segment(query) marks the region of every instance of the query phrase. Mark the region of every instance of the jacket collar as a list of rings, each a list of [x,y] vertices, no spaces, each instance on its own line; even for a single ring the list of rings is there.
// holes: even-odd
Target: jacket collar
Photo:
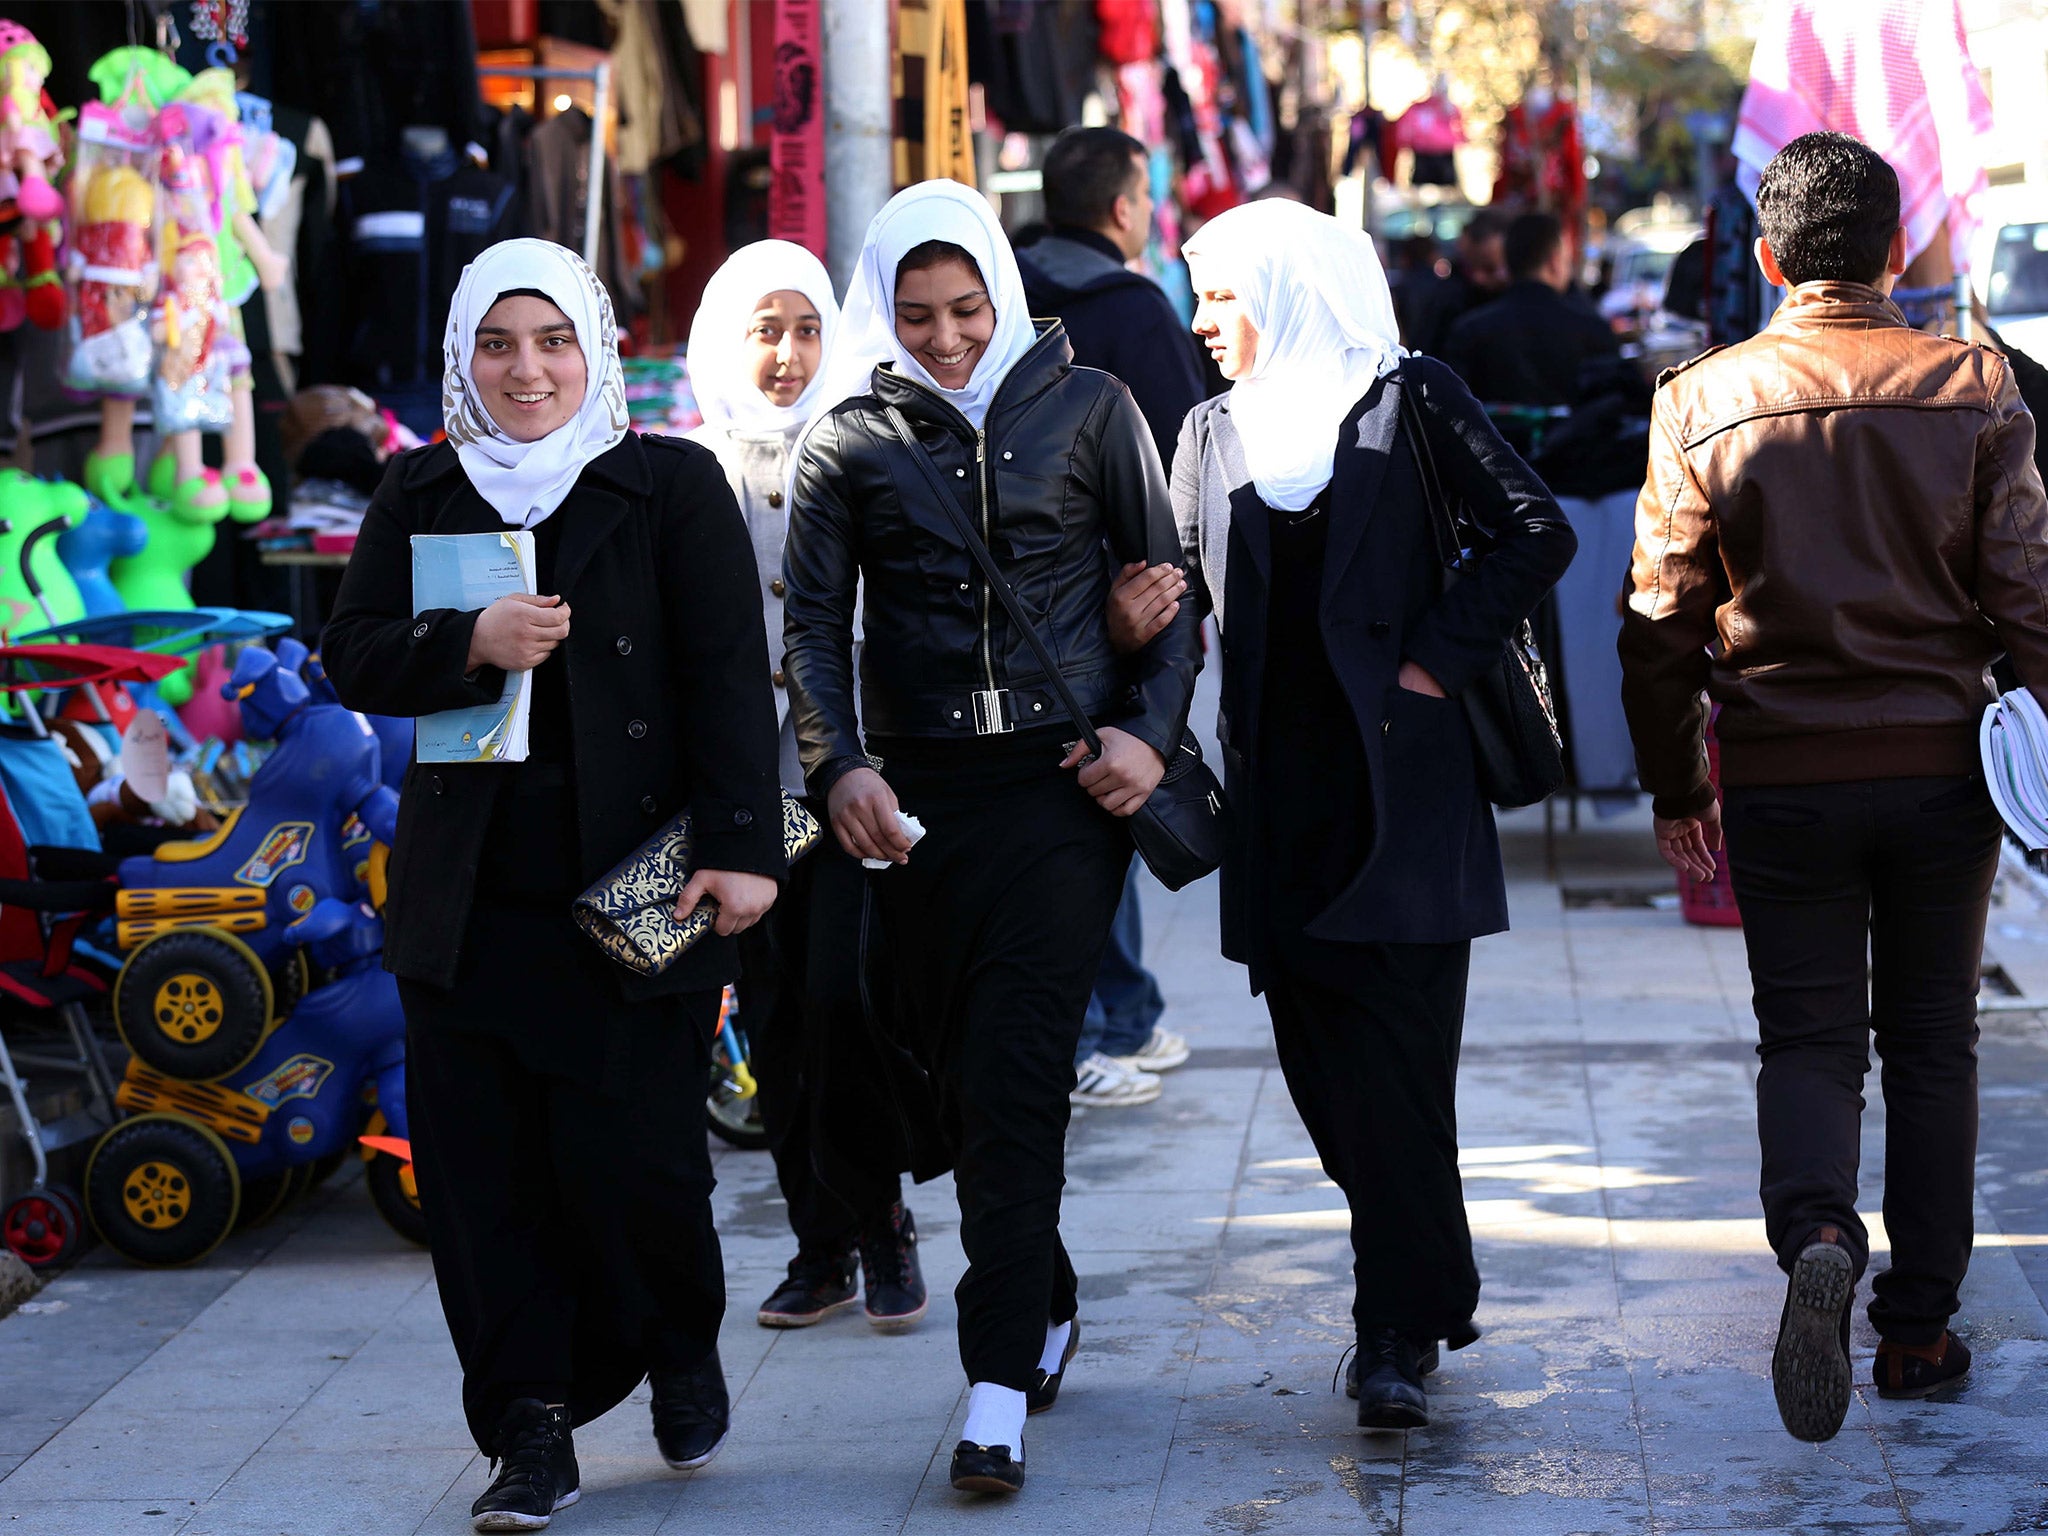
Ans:
[[[1871,285],[1851,282],[1822,281],[1796,285],[1771,318],[1769,329],[1819,324],[1846,324],[1866,327],[1882,325],[1906,326],[1905,315],[1887,295]]]
[[[1073,367],[1073,349],[1060,320],[1033,320],[1038,335],[1033,344],[1011,368],[991,400],[985,421],[993,421],[999,410],[1007,410],[1042,391]],[[873,376],[874,395],[886,404],[896,405],[909,416],[938,422],[957,432],[973,435],[966,417],[939,393],[899,373],[892,364],[879,364]]]
[[[621,441],[585,466],[584,477],[598,479],[629,495],[648,495],[653,487],[651,468],[637,433],[629,430]],[[453,445],[444,440],[407,454],[401,483],[407,491],[420,489],[461,470],[460,459]]]

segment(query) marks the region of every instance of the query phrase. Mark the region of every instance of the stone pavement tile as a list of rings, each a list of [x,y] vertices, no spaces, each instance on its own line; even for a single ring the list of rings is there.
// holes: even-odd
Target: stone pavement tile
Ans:
[[[268,1440],[287,1416],[287,1411],[212,1408],[171,1416],[153,1407],[129,1407],[112,1397],[102,1400],[56,1435],[2,1484],[6,1502],[64,1499],[207,1499],[247,1460]]]
[[[1661,1524],[1692,1526],[1708,1521],[1764,1526],[1865,1527],[1895,1528],[1904,1523],[1884,1452],[1865,1415],[1854,1407],[1842,1433],[1820,1446],[1795,1440],[1773,1421],[1750,1429],[1677,1427],[1645,1430],[1644,1445],[1653,1511]]]
[[[1643,1279],[1625,1274],[1618,1280],[1622,1309],[1626,1316],[1646,1318],[1700,1313],[1741,1314],[1767,1321],[1773,1330],[1785,1296],[1785,1280],[1774,1267],[1749,1274],[1732,1273],[1724,1278],[1669,1276]]]
[[[453,1377],[428,1374],[412,1363],[379,1364],[354,1361],[344,1364],[284,1422],[265,1450],[341,1453],[378,1453],[403,1450],[474,1450],[456,1391],[446,1390],[443,1384],[453,1385]]]
[[[1203,1530],[1250,1533],[1319,1530],[1399,1532],[1403,1436],[1362,1434],[1356,1427],[1354,1406],[1339,1394],[1274,1395],[1270,1388],[1244,1387],[1190,1398],[1181,1413],[1165,1468],[1150,1529],[1164,1536]]]
[[[1168,1071],[1160,1099],[1145,1107],[1076,1109],[1067,1145],[1067,1174],[1070,1187],[1109,1187],[1128,1192],[1228,1189],[1236,1182],[1247,1123],[1267,1072],[1259,1067]]]
[[[1481,1327],[1559,1317],[1599,1318],[1618,1323],[1621,1313],[1609,1252],[1603,1247],[1591,1246],[1586,1237],[1592,1224],[1582,1226],[1568,1218],[1540,1218],[1473,1227],[1474,1247],[1482,1282],[1479,1318]],[[1557,1226],[1560,1237],[1545,1241],[1545,1226]]]
[[[1219,1240],[1218,1221],[1229,1213],[1232,1196],[1227,1188],[1153,1191],[1138,1197],[1117,1191],[1067,1189],[1061,1201],[1061,1238],[1071,1254],[1108,1251],[1186,1254],[1191,1260],[1212,1254]]]
[[[336,1536],[359,1532],[409,1532],[426,1516],[473,1457],[473,1451],[381,1448],[372,1459],[346,1451],[289,1450],[267,1447],[255,1455],[183,1528],[182,1536]]]
[[[2043,1472],[2038,1446],[2033,1454],[2009,1466],[1973,1468],[1966,1477],[1897,1477],[1898,1495],[1911,1520],[1916,1536],[1981,1536],[1986,1533],[2048,1530],[2048,1473]]]
[[[1900,1478],[1938,1479],[1950,1475],[1972,1476],[2040,1465],[2048,1448],[2048,1348],[2038,1340],[1988,1341],[1975,1351],[1970,1377],[1934,1397],[1918,1400],[1884,1400],[1866,1386],[1862,1394],[1894,1474]],[[1868,1380],[1869,1364],[1858,1358],[1859,1379]]]
[[[1602,1320],[1546,1319],[1544,1326],[1489,1327],[1478,1342],[1459,1351],[1442,1353],[1439,1369],[1426,1383],[1432,1401],[1453,1396],[1480,1399],[1505,1410],[1557,1399],[1572,1400],[1584,1392],[1630,1393],[1633,1386],[1631,1369],[1609,1322]]]
[[[191,1500],[97,1498],[87,1495],[55,1501],[0,1496],[0,1531],[21,1533],[27,1536],[129,1536],[176,1536],[199,1513],[197,1504]]]

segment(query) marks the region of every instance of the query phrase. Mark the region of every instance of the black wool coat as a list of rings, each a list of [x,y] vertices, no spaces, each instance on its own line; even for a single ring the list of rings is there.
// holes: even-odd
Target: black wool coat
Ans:
[[[1467,726],[1454,697],[1500,658],[1502,644],[1564,572],[1576,550],[1576,537],[1543,483],[1504,442],[1454,372],[1435,360],[1413,355],[1356,403],[1340,425],[1327,503],[1328,527],[1319,611],[1322,641],[1363,748],[1368,784],[1332,788],[1369,797],[1371,834],[1363,862],[1335,900],[1307,927],[1308,938],[1336,943],[1446,943],[1469,939],[1507,927],[1504,880],[1491,808],[1478,790]],[[1219,729],[1233,828],[1221,880],[1223,950],[1231,959],[1253,961],[1256,893],[1261,889],[1259,719],[1268,659],[1269,510],[1257,496],[1225,394],[1190,412],[1175,457],[1172,493],[1193,596],[1205,613],[1218,607],[1223,654]],[[1413,390],[1446,494],[1464,502],[1465,536],[1486,554],[1475,570],[1445,591],[1417,468],[1399,424],[1402,391]],[[1405,695],[1396,681],[1403,660],[1418,662],[1453,696],[1449,702]]]
[[[585,884],[599,878],[685,807],[694,813],[699,866],[783,877],[776,710],[760,658],[766,646],[752,544],[723,472],[710,450],[674,439],[629,435],[587,467],[553,517],[564,520],[554,585],[573,610],[566,659],[581,870]],[[444,442],[396,457],[370,507],[322,641],[323,661],[345,704],[370,713],[412,717],[492,701],[501,691],[504,673],[489,667],[464,675],[477,612],[413,611],[410,535],[500,532],[506,525],[469,483],[453,448]],[[443,987],[452,985],[469,918],[478,865],[504,766],[413,762],[406,774],[389,874],[385,966],[403,977]],[[659,978],[640,978],[618,967],[623,996],[633,999],[718,987],[739,973],[735,943],[708,936]]]

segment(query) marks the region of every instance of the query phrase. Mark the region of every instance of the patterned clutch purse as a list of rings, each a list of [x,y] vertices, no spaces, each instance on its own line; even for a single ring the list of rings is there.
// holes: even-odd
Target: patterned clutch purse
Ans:
[[[683,923],[675,919],[674,906],[692,871],[693,828],[690,814],[684,811],[574,901],[571,914],[579,927],[610,957],[641,976],[658,976],[713,929],[717,914],[716,903],[704,902]],[[783,843],[786,860],[792,865],[815,846],[821,827],[797,798],[783,791]]]

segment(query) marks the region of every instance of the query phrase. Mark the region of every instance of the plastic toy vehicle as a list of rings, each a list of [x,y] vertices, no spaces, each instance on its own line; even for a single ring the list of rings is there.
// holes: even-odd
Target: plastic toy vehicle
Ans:
[[[165,843],[151,855],[121,862],[115,945],[128,953],[113,995],[114,1020],[123,1040],[147,1068],[183,1083],[215,1082],[238,1073],[254,1058],[272,1029],[306,994],[312,977],[289,928],[327,898],[353,903],[370,894],[381,861],[373,857],[373,841],[389,846],[395,833],[397,797],[382,781],[379,743],[357,715],[338,706],[314,704],[304,682],[264,647],[244,648],[230,682],[250,737],[277,741],[250,784],[250,800],[203,841]]]
[[[419,1221],[416,1197],[407,1193],[410,1169],[404,1094],[404,1022],[394,978],[380,968],[383,923],[367,905],[326,898],[282,936],[329,980],[309,992],[246,1065],[225,1082],[179,1081],[131,1060],[116,1093],[116,1103],[131,1115],[100,1137],[84,1173],[84,1203],[95,1228],[112,1249],[140,1265],[190,1264],[212,1250],[237,1224],[268,1216],[311,1182],[314,1166],[354,1149],[372,1109],[407,1157],[377,1150],[368,1173],[372,1197],[395,1228],[413,1237]],[[175,1010],[193,994],[175,979],[157,990]]]

